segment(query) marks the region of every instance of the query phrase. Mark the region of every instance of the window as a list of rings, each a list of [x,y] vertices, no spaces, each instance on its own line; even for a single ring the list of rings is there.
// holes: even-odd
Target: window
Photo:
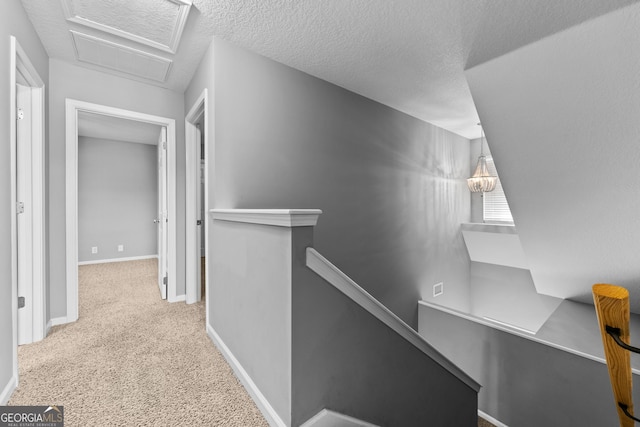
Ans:
[[[483,221],[487,223],[497,223],[512,224],[514,223],[507,200],[505,195],[499,177],[496,186],[492,192],[484,193],[483,196]],[[486,159],[487,166],[491,174],[498,176],[494,162],[491,156],[487,156]]]

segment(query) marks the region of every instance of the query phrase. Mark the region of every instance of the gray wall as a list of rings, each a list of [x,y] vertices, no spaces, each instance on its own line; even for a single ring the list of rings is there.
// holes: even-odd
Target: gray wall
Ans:
[[[470,222],[475,223],[483,223],[483,201],[481,193],[470,193]],[[480,138],[470,141],[470,165],[469,176],[474,173],[481,150],[480,149]],[[490,152],[486,143],[485,142],[484,149],[484,154],[489,156]]]
[[[327,408],[380,425],[397,426],[414,425],[471,426],[477,423],[477,393],[306,267],[306,248],[313,245],[314,228],[310,227],[291,228],[215,220],[210,222],[213,239],[211,247],[212,279],[209,291],[209,317],[211,325],[279,415],[287,425],[299,426],[321,410]]]
[[[204,87],[215,93],[209,108],[209,145],[215,167],[210,170],[210,207],[231,208],[319,208],[324,212],[316,230],[316,248],[413,327],[417,324],[416,300],[431,298],[433,284],[445,281],[445,293],[440,299],[448,305],[465,310],[469,308],[469,260],[460,231],[460,223],[469,221],[469,196],[465,180],[469,172],[469,144],[467,140],[336,86],[215,38],[185,94],[185,105],[191,106]]]
[[[290,423],[291,405],[290,384],[291,380],[291,232],[289,228],[221,221],[211,221],[211,232],[213,237],[211,247],[211,285],[208,290],[210,324],[245,370],[278,414],[286,423]]]
[[[176,141],[177,155],[175,160],[177,173],[177,252],[178,257],[177,270],[177,295],[185,294],[185,243],[184,239],[185,195],[184,107],[182,94],[146,84],[73,65],[57,59],[51,59],[50,64],[51,87],[49,103],[50,121],[49,162],[48,188],[50,196],[49,229],[50,246],[49,250],[50,258],[51,316],[54,318],[66,315],[65,227],[65,99],[69,98],[176,119]]]
[[[9,84],[10,68],[10,35],[15,36],[48,87],[48,57],[19,0],[9,0],[2,2],[3,9],[0,15],[0,83],[0,129],[1,140],[0,147],[0,236],[4,236],[0,241],[0,392],[5,388],[13,374],[13,368],[14,354],[12,336],[13,332],[12,321],[12,308],[11,288],[13,269],[11,262],[11,205],[10,150],[10,88]],[[48,133],[45,129],[45,141],[48,140]]]
[[[482,384],[478,402],[479,409],[509,426],[527,427],[548,426],[573,426],[596,427],[619,425],[606,365],[602,363],[542,344],[430,308],[420,306],[420,334],[446,356]],[[639,387],[638,376],[634,375],[634,388]]]
[[[157,147],[153,145],[80,137],[78,151],[78,239],[79,261],[104,260],[140,256],[157,255],[157,227],[152,220],[157,217],[158,205],[157,162]],[[118,252],[116,246],[124,244],[124,252]],[[94,246],[98,247],[98,254],[92,254],[90,250]]]
[[[382,426],[419,426],[460,427],[477,425],[477,393],[319,276],[304,266],[306,244],[304,240],[294,239],[294,259],[302,261],[294,263],[292,317],[292,369],[292,425],[297,426],[325,408]]]

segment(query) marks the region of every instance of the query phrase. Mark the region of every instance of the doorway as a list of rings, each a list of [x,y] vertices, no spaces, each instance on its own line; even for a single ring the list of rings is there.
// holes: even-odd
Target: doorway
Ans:
[[[14,371],[17,381],[17,346],[42,340],[46,334],[45,274],[46,270],[45,241],[44,145],[45,103],[45,89],[43,81],[15,37],[11,36],[10,41],[11,58],[10,71],[10,111],[11,190],[12,212],[11,219],[12,310],[14,345],[16,353],[14,360]]]
[[[81,111],[78,115],[78,242],[79,265],[98,264],[154,258],[158,260],[158,284],[162,298],[166,299],[166,286],[163,282],[166,275],[166,222],[159,219],[166,216],[166,149],[162,146],[166,139],[166,127],[154,124]]]
[[[158,164],[166,165],[166,184],[159,194],[165,196],[158,199],[164,199],[165,207],[156,220],[159,227],[158,235],[164,243],[160,251],[158,264],[160,269],[165,268],[166,272],[160,270],[158,283],[160,290],[169,302],[174,302],[179,300],[176,294],[176,271],[177,259],[176,248],[177,234],[176,213],[175,120],[102,105],[67,99],[66,104],[66,244],[67,306],[66,317],[62,323],[72,322],[78,320],[78,142],[78,118],[80,113],[92,113],[117,119],[125,119],[159,126],[167,130],[161,132],[158,147]]]
[[[207,89],[204,89],[186,116],[185,120],[186,142],[186,221],[187,225],[186,234],[186,303],[194,303],[201,300],[204,293],[207,306],[208,302],[209,273],[208,268],[208,226],[207,215],[209,208],[209,165],[214,165],[211,160],[208,140],[209,135]]]

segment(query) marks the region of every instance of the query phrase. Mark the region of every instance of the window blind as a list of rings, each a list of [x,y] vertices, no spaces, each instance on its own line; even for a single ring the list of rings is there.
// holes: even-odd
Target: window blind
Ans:
[[[509,206],[500,181],[499,176],[497,182],[495,189],[491,192],[485,193],[483,195],[483,218],[484,222],[493,223],[504,223],[513,224],[513,220]],[[487,167],[492,175],[498,176],[496,168],[492,157],[488,156],[486,158]]]

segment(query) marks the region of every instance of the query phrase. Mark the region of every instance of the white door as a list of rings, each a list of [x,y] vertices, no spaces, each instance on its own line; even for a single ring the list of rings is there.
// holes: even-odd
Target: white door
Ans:
[[[198,265],[196,277],[197,281],[196,300],[201,300],[201,288],[202,278],[201,257],[205,255],[202,249],[203,243],[204,218],[203,217],[203,193],[204,171],[202,166],[203,164],[201,160],[202,156],[202,133],[200,126],[196,126],[196,148],[198,168],[199,172],[197,182],[196,205],[197,225],[196,239],[198,259],[197,261]]]
[[[33,215],[32,190],[32,155],[31,151],[32,127],[32,88],[16,84],[16,106],[17,116],[16,121],[17,191],[17,220],[18,246],[17,250],[18,258],[18,295],[20,303],[18,313],[18,344],[25,344],[33,342],[33,270],[30,262],[33,250],[32,229]]]
[[[167,127],[162,127],[158,145],[158,215],[155,221],[157,225],[158,239],[158,284],[162,299],[167,299],[168,276],[167,249],[168,223],[167,210],[167,131]]]

